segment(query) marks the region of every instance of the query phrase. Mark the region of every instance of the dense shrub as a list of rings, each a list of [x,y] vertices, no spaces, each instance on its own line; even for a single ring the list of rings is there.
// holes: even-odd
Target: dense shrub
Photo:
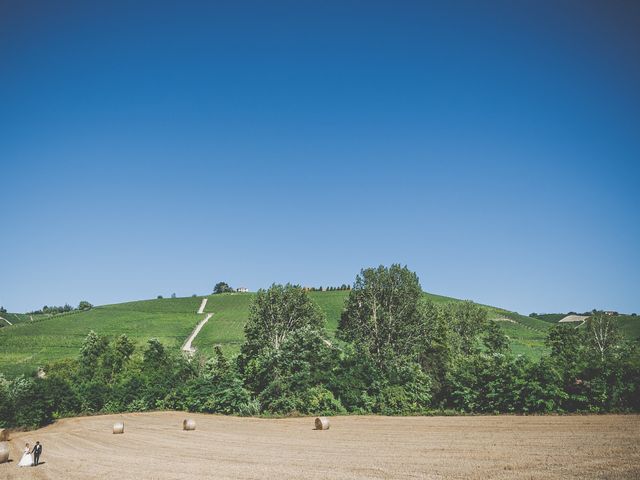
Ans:
[[[14,425],[15,421],[14,416],[14,412],[13,397],[10,390],[12,382],[7,381],[4,376],[0,373],[0,428],[5,428]]]
[[[245,371],[245,381],[256,395],[262,408],[271,413],[310,412],[304,403],[309,395],[313,396],[314,388],[326,389],[332,383],[337,359],[333,348],[326,343],[320,332],[309,326],[300,329],[288,336],[278,349],[266,349],[246,364]],[[325,405],[335,404],[338,412],[341,407],[340,402],[334,399]]]
[[[12,398],[13,412],[12,418],[16,425],[27,427],[35,427],[49,423],[53,420],[53,410],[51,405],[50,398],[47,393],[45,382],[36,380],[35,378],[28,378],[21,376],[16,379],[11,383],[10,394]]]
[[[259,413],[259,407],[257,401],[253,399],[249,391],[244,387],[243,382],[235,366],[229,363],[218,346],[215,348],[215,357],[207,361],[200,375],[192,378],[180,392],[174,398],[175,403],[173,409],[177,407],[196,412],[228,414],[250,415]]]

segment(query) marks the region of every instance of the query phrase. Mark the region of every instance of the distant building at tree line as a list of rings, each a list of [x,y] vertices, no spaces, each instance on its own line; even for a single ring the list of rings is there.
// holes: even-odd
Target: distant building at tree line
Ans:
[[[236,292],[241,293],[245,293],[249,292],[249,289],[245,287],[238,287],[240,288],[236,288]]]

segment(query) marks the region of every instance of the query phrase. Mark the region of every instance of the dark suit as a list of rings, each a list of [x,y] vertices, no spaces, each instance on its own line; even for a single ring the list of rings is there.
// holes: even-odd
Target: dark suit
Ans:
[[[34,458],[34,464],[36,467],[39,463],[39,459],[42,452],[42,445],[40,444],[36,444],[38,445],[35,445],[33,450]]]

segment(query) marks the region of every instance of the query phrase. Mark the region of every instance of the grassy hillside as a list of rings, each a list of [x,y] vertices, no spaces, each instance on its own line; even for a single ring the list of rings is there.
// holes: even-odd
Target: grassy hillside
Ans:
[[[0,370],[12,374],[29,371],[40,364],[77,355],[79,347],[87,333],[92,329],[101,334],[113,336],[125,333],[137,344],[143,344],[150,337],[157,337],[168,346],[177,347],[182,343],[193,327],[197,319],[195,313],[200,300],[193,298],[182,299],[142,301],[96,307],[89,311],[39,319],[0,330],[0,350],[4,353],[0,357]]]
[[[559,313],[553,313],[549,314],[535,314],[534,317],[541,320],[552,323],[557,323],[563,318],[568,315],[567,314]]]
[[[15,325],[28,322],[33,318],[35,319],[35,317],[26,314],[6,313],[1,313],[0,317],[6,320],[12,324]],[[6,327],[4,326],[9,326],[7,322],[0,320],[1,328]]]
[[[640,317],[636,315],[635,316],[629,315],[619,315],[614,317],[618,324],[621,333],[627,337],[635,340],[640,342]]]
[[[494,307],[487,306],[489,313],[489,318],[499,322],[501,326],[510,339],[511,347],[514,353],[526,355],[535,359],[539,358],[546,350],[544,343],[549,328],[551,328],[553,324],[537,319]]]
[[[198,322],[204,316],[195,314],[203,297],[188,297],[184,298],[147,300],[95,307],[91,311],[70,313],[52,317],[34,316],[33,321],[26,315],[16,315],[17,322],[14,326],[0,329],[0,371],[10,376],[34,371],[37,367],[51,361],[76,356],[82,341],[89,331],[93,330],[103,335],[114,336],[125,333],[138,345],[142,345],[151,337],[159,338],[168,347],[178,349]],[[231,354],[237,353],[243,340],[243,328],[248,315],[250,301],[254,293],[213,295],[209,296],[205,312],[214,314],[193,343],[199,351],[210,353],[215,345],[221,345],[225,352]],[[550,323],[497,308],[486,306],[490,318],[497,320],[510,338],[513,351],[537,358],[545,351],[544,339]],[[310,292],[310,296],[326,314],[328,331],[332,336],[336,331],[347,291]],[[460,300],[431,294],[424,295],[436,303],[455,302]]]

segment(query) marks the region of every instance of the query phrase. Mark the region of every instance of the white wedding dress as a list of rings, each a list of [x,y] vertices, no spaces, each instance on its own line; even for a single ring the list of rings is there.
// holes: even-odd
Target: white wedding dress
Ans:
[[[18,467],[22,467],[33,466],[34,461],[33,457],[28,448],[25,448],[24,453],[18,465]]]

